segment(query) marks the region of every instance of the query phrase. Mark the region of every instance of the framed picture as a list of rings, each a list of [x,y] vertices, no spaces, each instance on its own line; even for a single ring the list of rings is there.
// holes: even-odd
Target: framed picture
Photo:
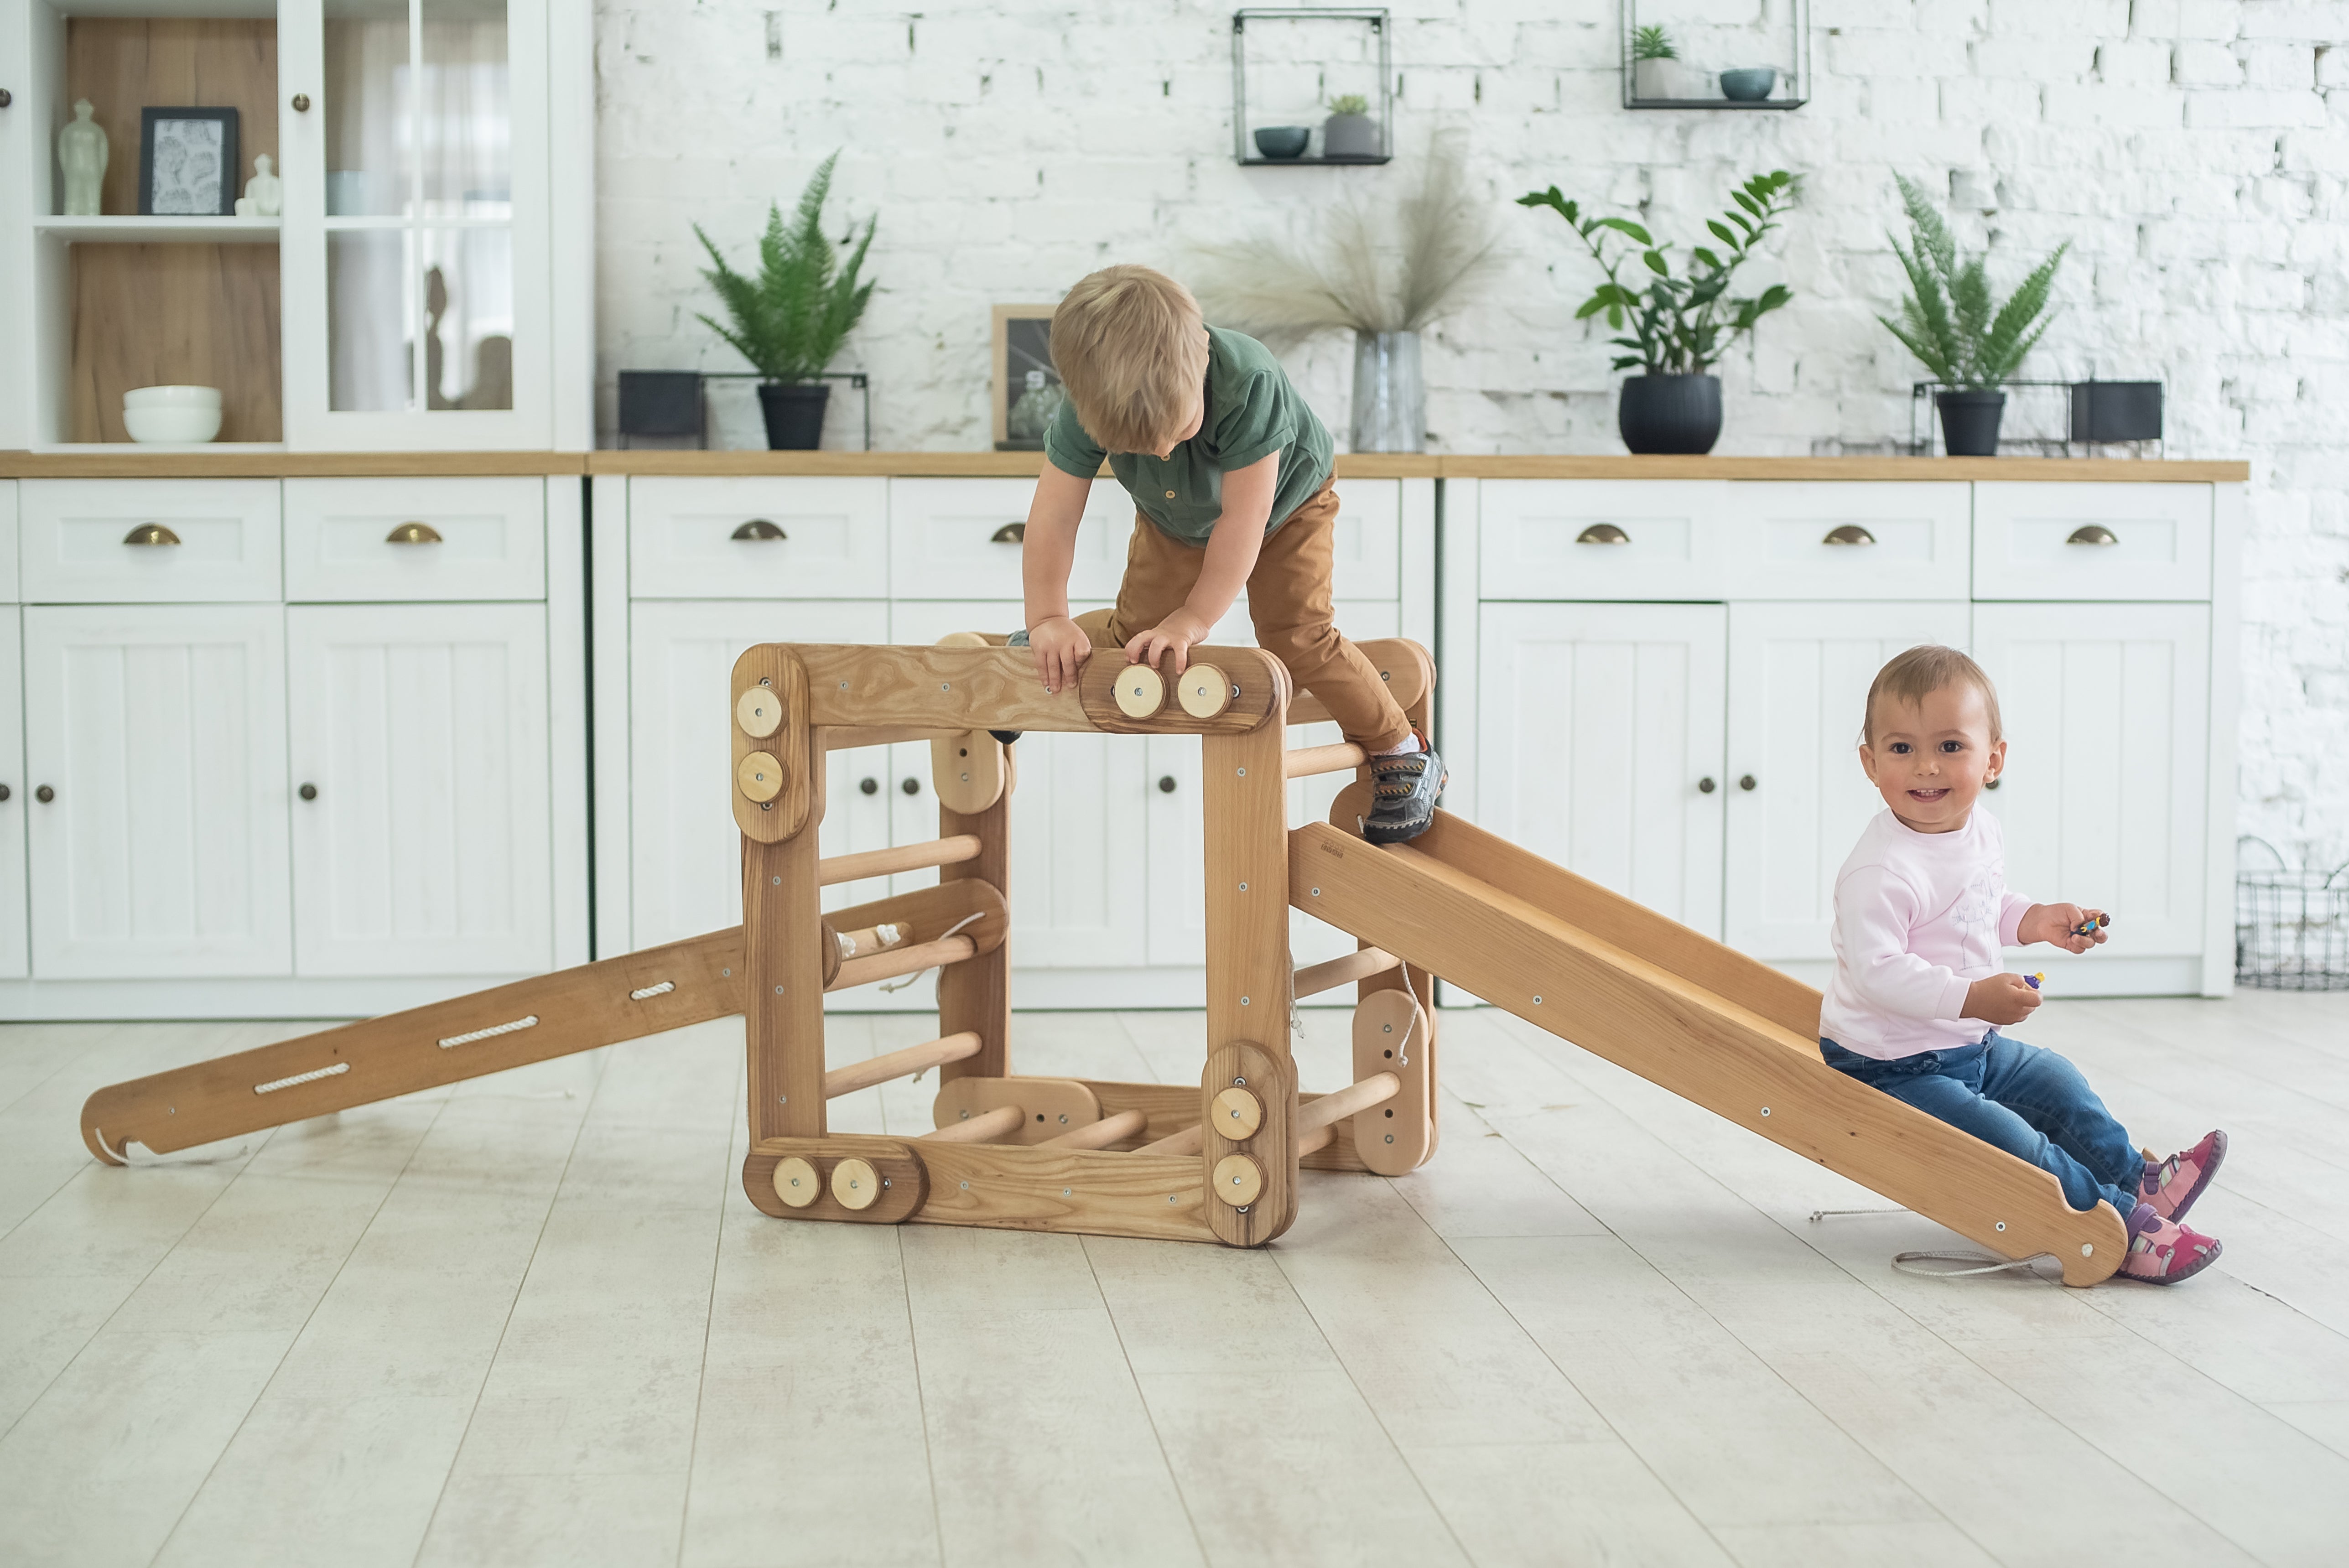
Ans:
[[[993,306],[992,355],[992,425],[994,447],[999,450],[1040,450],[1046,429],[1065,397],[1050,353],[1050,328],[1054,304]]]
[[[240,174],[239,112],[235,108],[148,107],[142,110],[139,211],[141,215],[227,215],[233,214]]]

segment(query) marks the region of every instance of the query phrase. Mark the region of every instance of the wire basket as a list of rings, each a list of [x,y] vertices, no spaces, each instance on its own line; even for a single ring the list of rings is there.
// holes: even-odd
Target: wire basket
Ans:
[[[2241,986],[2297,991],[2349,990],[2349,864],[2330,872],[2285,870],[2282,856],[2264,841],[2246,835],[2238,844],[2236,984]],[[2271,864],[2255,867],[2253,862],[2261,857]]]

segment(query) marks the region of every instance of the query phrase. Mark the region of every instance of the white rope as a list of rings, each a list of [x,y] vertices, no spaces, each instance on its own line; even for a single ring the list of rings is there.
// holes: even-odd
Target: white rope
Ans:
[[[437,1043],[441,1048],[446,1049],[488,1038],[535,1026],[541,1020],[533,1015],[500,1025],[440,1039]]]
[[[1891,1265],[1898,1272],[1927,1277],[1949,1279],[2022,1270],[2037,1277],[2035,1265],[2042,1258],[2061,1264],[2054,1253],[2044,1253],[2019,1259],[2002,1259],[1983,1253],[1962,1251],[1919,1251],[1896,1253]],[[1970,1267],[1939,1267],[1919,1266],[1930,1264],[1973,1264]]]
[[[894,985],[883,984],[877,987],[882,993],[888,994],[906,988],[929,973],[933,965],[916,972]],[[934,941],[942,942],[954,935],[965,926],[983,918],[987,912],[981,911],[968,915],[943,933]]]
[[[168,1158],[155,1155],[136,1140],[127,1140],[120,1151],[107,1143],[101,1129],[92,1128],[92,1137],[103,1151],[125,1167],[151,1168],[161,1166],[204,1165],[241,1160],[248,1153],[249,1146],[242,1145],[233,1150],[210,1155],[181,1158]],[[133,1150],[139,1151],[140,1158],[133,1158]]]
[[[262,1095],[347,1073],[351,1069],[349,1061],[342,1061],[324,1068],[255,1085],[254,1090],[256,1095]]]
[[[675,986],[673,982],[664,981],[655,985],[629,992],[629,999],[633,1001],[641,1001],[673,991]]]

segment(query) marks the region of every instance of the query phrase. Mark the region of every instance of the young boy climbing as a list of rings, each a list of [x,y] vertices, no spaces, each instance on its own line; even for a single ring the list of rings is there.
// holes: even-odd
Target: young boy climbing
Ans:
[[[1265,346],[1239,333],[1206,327],[1189,291],[1151,268],[1117,264],[1081,279],[1053,314],[1051,352],[1068,397],[1044,439],[1046,457],[1025,531],[1025,640],[1048,691],[1075,680],[1097,637],[1122,647],[1125,658],[1178,673],[1245,587],[1257,639],[1371,756],[1374,803],[1361,828],[1371,842],[1402,842],[1427,830],[1445,777],[1440,760],[1413,729],[1370,661],[1334,627],[1332,613],[1333,441]],[[1139,508],[1115,608],[1071,618],[1066,595],[1076,536],[1092,481],[1104,459]]]
[[[1976,802],[2006,758],[1995,690],[1985,672],[1963,652],[1927,645],[1900,654],[1880,669],[1868,694],[1859,761],[1889,808],[1871,820],[1837,877],[1833,942],[1837,965],[1821,1008],[1822,1053],[1829,1066],[2053,1173],[2075,1211],[2109,1202],[2125,1221],[2130,1243],[2122,1274],[2166,1284],[2194,1275],[2220,1255],[2220,1243],[2182,1223],[2227,1152],[2222,1130],[2161,1161],[2143,1154],[2067,1058],[2001,1034],[2028,1017],[2043,999],[2033,982],[1999,970],[2001,947],[2044,942],[2078,954],[2106,940],[2105,913],[2067,903],[2033,903],[2005,888],[2001,828]]]

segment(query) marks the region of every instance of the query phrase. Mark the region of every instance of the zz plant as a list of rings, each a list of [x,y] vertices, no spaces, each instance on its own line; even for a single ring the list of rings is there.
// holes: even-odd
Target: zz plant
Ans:
[[[704,315],[698,318],[738,350],[770,384],[815,381],[839,350],[864,310],[874,283],[858,280],[878,219],[869,219],[843,263],[821,229],[822,213],[838,156],[837,151],[818,168],[801,195],[793,219],[788,226],[774,203],[760,247],[761,268],[755,278],[735,272],[697,223],[694,230],[714,263],[702,273],[727,310],[730,326]]]
[[[1609,326],[1624,334],[1609,341],[1627,352],[1611,361],[1614,370],[1640,367],[1652,376],[1702,374],[1764,315],[1785,305],[1794,294],[1781,284],[1749,298],[1729,293],[1735,274],[1792,201],[1797,182],[1787,171],[1778,170],[1752,178],[1732,192],[1735,206],[1706,225],[1720,247],[1691,246],[1682,273],[1673,273],[1671,242],[1657,242],[1646,228],[1626,217],[1588,215],[1578,202],[1564,198],[1557,186],[1518,198],[1520,206],[1550,208],[1568,222],[1596,260],[1606,277],[1577,311],[1578,321],[1604,313]],[[1633,254],[1647,274],[1625,277],[1622,271]],[[1635,250],[1620,245],[1609,249],[1610,234],[1629,241]]]
[[[1910,227],[1910,245],[1891,242],[1910,284],[1910,293],[1901,303],[1901,319],[1878,318],[1945,387],[1984,391],[2011,377],[2050,324],[2039,319],[2047,307],[2053,283],[2068,246],[2067,241],[2027,276],[2002,305],[1994,303],[1982,255],[1961,256],[1944,221],[1918,187],[1896,174]]]

